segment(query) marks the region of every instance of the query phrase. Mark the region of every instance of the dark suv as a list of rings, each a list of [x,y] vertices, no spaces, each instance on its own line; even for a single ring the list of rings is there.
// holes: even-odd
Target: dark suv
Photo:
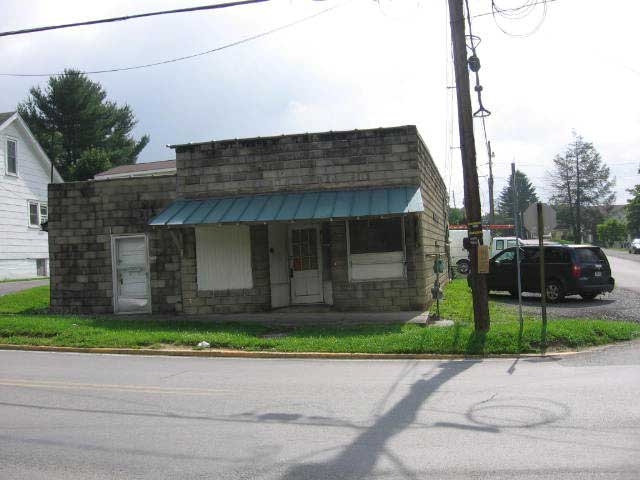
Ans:
[[[600,293],[612,291],[615,284],[607,258],[599,247],[584,245],[544,245],[545,255],[546,299],[551,302],[558,302],[567,295],[579,294],[584,300],[592,300]],[[490,260],[490,272],[488,276],[488,289],[496,291],[508,291],[513,296],[517,296],[516,248],[512,247],[501,252]],[[540,292],[540,250],[538,246],[520,246],[522,292]]]

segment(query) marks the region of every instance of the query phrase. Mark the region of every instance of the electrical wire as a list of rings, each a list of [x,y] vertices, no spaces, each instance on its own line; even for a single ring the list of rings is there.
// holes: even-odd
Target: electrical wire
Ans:
[[[243,0],[239,1],[231,2],[220,4],[215,4],[154,12],[102,19],[57,25],[40,27],[4,32],[0,32],[0,37],[31,33],[82,26],[92,25],[104,23],[110,23],[134,19],[161,15],[199,11],[226,8],[270,1],[268,0]]]
[[[524,38],[528,37],[534,34],[540,29],[546,18],[547,12],[547,0],[543,0],[542,2],[535,2],[531,0],[527,0],[522,6],[509,9],[500,9],[494,0],[490,3],[492,4],[493,18],[496,25],[503,33],[511,37]],[[532,29],[525,33],[521,34],[508,31],[498,22],[498,16],[510,20],[515,20],[520,21],[533,13],[539,3],[543,5],[543,11],[540,19],[538,22]]]
[[[114,68],[82,71],[81,74],[97,74],[110,73],[135,70],[173,63],[211,54],[258,39],[305,22],[343,6],[353,0],[348,0],[344,2],[311,15],[266,31],[218,47],[188,55],[150,63],[131,66]],[[0,76],[9,77],[45,77],[66,75],[63,71],[55,73],[31,73],[27,74],[19,73],[0,73]]]
[[[539,1],[532,2],[531,5],[533,5],[548,4],[559,0],[537,0]],[[493,11],[477,14],[472,16],[471,18],[477,18],[485,16],[494,15],[494,11],[492,10]],[[521,7],[516,7],[512,8],[502,9],[502,12],[506,12],[512,10],[516,10]]]

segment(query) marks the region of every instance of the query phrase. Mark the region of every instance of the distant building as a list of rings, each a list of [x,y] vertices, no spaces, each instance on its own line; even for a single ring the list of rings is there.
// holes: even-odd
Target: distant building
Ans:
[[[431,304],[436,253],[445,254],[446,194],[444,183],[415,126],[290,135],[175,145],[176,165],[156,161],[156,172],[146,164],[119,167],[95,176],[95,180],[56,185],[50,187],[51,305],[54,310],[87,313],[121,313],[152,312],[196,314],[256,312],[295,305],[316,304],[340,310],[424,310]]]
[[[0,280],[48,276],[49,264],[48,237],[46,232],[42,230],[41,224],[46,221],[50,212],[47,197],[47,186],[53,176],[53,182],[63,182],[56,169],[52,169],[51,162],[23,120],[17,112],[0,113],[0,227],[1,231],[0,244]]]
[[[123,165],[115,167],[104,172],[99,173],[94,176],[94,180],[103,180],[123,178],[150,176],[175,175],[176,171],[176,160],[166,160],[164,161],[160,161]]]

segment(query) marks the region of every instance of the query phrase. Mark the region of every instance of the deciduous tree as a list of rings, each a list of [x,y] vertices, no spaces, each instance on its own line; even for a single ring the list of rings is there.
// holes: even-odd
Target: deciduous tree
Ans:
[[[635,238],[640,237],[640,184],[627,191],[632,194],[633,198],[629,200],[626,209],[626,215],[628,231]]]

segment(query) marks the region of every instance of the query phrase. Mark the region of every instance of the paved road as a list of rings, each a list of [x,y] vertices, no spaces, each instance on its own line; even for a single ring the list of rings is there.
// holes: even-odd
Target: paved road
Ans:
[[[640,294],[640,255],[613,250],[604,250],[607,256],[612,270],[612,274],[616,280],[616,286],[625,290],[630,290]]]
[[[25,479],[189,478],[294,480],[333,479],[556,479],[638,479],[640,458],[640,343],[565,359],[501,359],[458,361],[362,361],[205,359],[37,353],[0,351],[0,478]]]
[[[10,293],[14,293],[20,291],[40,286],[49,285],[49,279],[44,279],[42,280],[30,280],[26,281],[6,282],[0,283],[0,296]]]

